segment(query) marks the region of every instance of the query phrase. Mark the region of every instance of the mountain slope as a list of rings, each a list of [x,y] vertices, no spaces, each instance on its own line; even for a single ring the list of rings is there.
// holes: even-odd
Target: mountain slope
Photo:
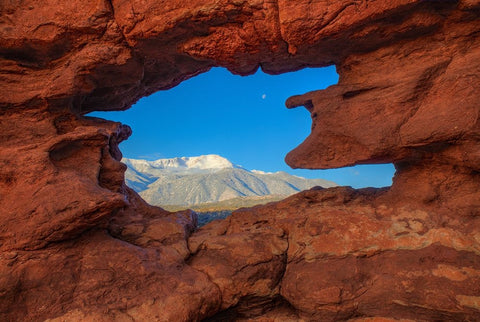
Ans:
[[[332,182],[320,179],[307,179],[290,175],[284,172],[270,173],[259,171],[249,171],[232,163],[226,159],[216,155],[206,155],[192,158],[186,157],[151,161],[128,159],[122,159],[128,167],[125,175],[127,184],[135,190],[148,202],[153,205],[178,205],[187,206],[210,202],[216,202],[241,197],[273,195],[281,195],[286,196],[316,186],[329,187],[337,185]]]

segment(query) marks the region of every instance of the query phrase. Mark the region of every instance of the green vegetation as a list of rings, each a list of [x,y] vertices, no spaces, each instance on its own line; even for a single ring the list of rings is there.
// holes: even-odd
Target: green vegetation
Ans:
[[[178,211],[187,209],[191,209],[197,212],[215,212],[227,210],[231,212],[232,211],[240,208],[247,207],[252,207],[258,205],[265,204],[271,202],[279,201],[286,198],[288,196],[280,195],[267,195],[265,196],[241,197],[226,200],[218,202],[206,203],[195,205],[188,206],[170,205],[162,205],[161,207],[169,211]]]
[[[190,207],[180,206],[163,206],[164,209],[171,211],[178,211],[188,209],[194,210],[198,215],[198,228],[214,220],[220,219],[224,219],[229,216],[235,210],[246,207],[251,207],[281,200],[288,196],[276,195],[268,195],[266,196],[244,197],[230,199],[225,201],[195,205]]]

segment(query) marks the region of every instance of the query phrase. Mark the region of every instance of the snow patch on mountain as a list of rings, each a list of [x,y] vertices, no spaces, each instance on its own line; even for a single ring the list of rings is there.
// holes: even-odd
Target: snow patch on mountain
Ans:
[[[274,172],[267,172],[259,170],[251,170],[252,173],[259,174],[274,174]]]
[[[122,161],[130,168],[143,173],[153,174],[157,174],[162,170],[166,170],[172,172],[202,172],[202,170],[206,170],[210,172],[217,170],[228,168],[242,168],[242,167],[234,164],[225,158],[214,154],[205,155],[194,157],[181,157],[153,160],[155,161],[149,161],[141,159],[135,159],[123,158]]]

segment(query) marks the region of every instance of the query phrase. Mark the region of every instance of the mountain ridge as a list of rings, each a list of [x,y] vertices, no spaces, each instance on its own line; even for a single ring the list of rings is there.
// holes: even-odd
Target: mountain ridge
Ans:
[[[140,159],[132,159],[126,158],[122,160],[127,166],[125,177],[127,184],[141,195],[150,204],[159,206],[168,205],[189,206],[214,202],[219,202],[235,198],[258,196],[278,195],[287,196],[314,186],[329,187],[337,186],[332,182],[321,179],[308,179],[292,175],[281,171],[273,173],[259,170],[248,170],[218,155],[203,155],[196,157],[182,157],[149,161]]]

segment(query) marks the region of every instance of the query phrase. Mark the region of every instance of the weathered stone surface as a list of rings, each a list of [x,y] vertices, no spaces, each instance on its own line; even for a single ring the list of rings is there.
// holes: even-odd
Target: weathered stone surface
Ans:
[[[162,321],[202,319],[220,309],[220,293],[215,285],[211,283],[206,275],[186,265],[184,260],[190,255],[186,240],[196,226],[196,214],[192,212],[169,213],[159,208],[149,206],[133,191],[124,185],[123,174],[126,168],[122,163],[118,143],[130,135],[130,128],[117,123],[91,118],[79,118],[66,111],[58,112],[40,109],[24,110],[20,113],[4,113],[2,120],[6,130],[2,133],[3,148],[0,154],[2,186],[0,204],[2,219],[0,226],[0,321],[41,320],[58,317],[59,321],[68,320],[157,320]],[[19,138],[18,133],[23,133],[23,139]]]
[[[355,321],[480,320],[480,125],[479,121],[480,29],[480,0],[438,1],[404,0],[386,1],[268,1],[258,0],[184,1],[96,0],[61,2],[57,0],[1,1],[0,5],[0,321],[34,320],[155,321],[237,320],[242,321],[297,321],[350,320]],[[252,73],[259,67],[274,74],[310,66],[323,66],[336,64],[340,83],[325,90],[292,97],[287,103],[288,107],[306,106],[313,115],[312,134],[286,158],[293,167],[326,168],[365,163],[393,162],[397,170],[392,188],[355,191],[348,188],[308,191],[277,203],[241,211],[222,222],[215,222],[195,232],[196,215],[192,212],[170,213],[147,204],[124,184],[119,143],[130,135],[129,126],[81,116],[90,111],[126,109],[139,98],[174,85],[214,66],[223,66],[240,75]]]
[[[237,233],[229,231],[228,221],[222,222],[217,226],[213,225],[212,230],[206,229],[196,234],[189,239],[189,247],[192,252],[192,257],[188,263],[191,267],[207,274],[212,282],[219,286],[222,296],[222,308],[226,309],[235,305],[241,300],[249,299],[254,303],[255,299],[272,298],[277,295],[280,282],[286,267],[288,243],[283,230],[275,227],[268,227],[264,230],[258,227],[261,221]]]
[[[361,163],[395,162],[407,159],[428,157],[434,152],[435,156],[477,170],[480,163],[480,152],[478,146],[479,112],[477,93],[480,70],[480,41],[470,34],[478,29],[478,20],[462,23],[464,33],[445,37],[433,36],[406,44],[401,42],[368,54],[351,55],[338,70],[341,76],[340,83],[325,90],[290,98],[287,104],[291,107],[305,104],[313,115],[312,133],[306,141],[287,156],[287,163],[297,167],[324,168],[339,167]],[[452,28],[451,24],[445,24],[444,29]],[[464,47],[471,40],[471,45]]]
[[[0,250],[20,249],[29,250],[41,248],[48,244],[71,238],[80,234],[90,228],[99,226],[102,220],[126,205],[124,193],[123,174],[126,166],[119,162],[121,157],[116,144],[130,135],[130,128],[119,124],[102,120],[85,119],[79,120],[68,111],[60,112],[51,111],[46,108],[24,109],[19,113],[15,110],[4,110],[1,119],[2,126],[0,160],[1,164],[0,175],[2,188],[0,200],[0,207],[2,211],[2,220],[0,224]]]
[[[325,190],[309,190],[274,204],[236,211],[227,222],[212,222],[189,239],[193,240],[209,232],[211,236],[220,231],[223,239],[227,241],[236,236],[281,229],[288,244],[286,267],[279,290],[280,295],[294,307],[299,317],[309,321],[347,320],[356,317],[390,317],[415,320],[475,320],[479,318],[478,306],[480,278],[479,216],[460,219],[457,214],[450,214],[450,219],[429,207],[422,207],[404,200],[399,204],[390,198],[391,191],[370,189],[357,191],[346,188],[333,188]],[[215,250],[206,249],[205,253],[196,254],[195,260],[215,254]],[[234,254],[226,253],[222,260],[238,257]],[[273,245],[269,240],[265,240],[266,245]],[[212,271],[219,266],[211,265]]]
[[[3,253],[0,262],[0,293],[2,297],[0,315],[3,321],[44,320],[51,317],[55,321],[129,321],[133,320],[170,321],[194,320],[199,319],[218,309],[220,302],[219,292],[204,274],[199,273],[183,263],[183,258],[168,248],[141,248],[111,237],[105,232],[86,233],[79,239],[52,246],[35,252],[23,251]]]

